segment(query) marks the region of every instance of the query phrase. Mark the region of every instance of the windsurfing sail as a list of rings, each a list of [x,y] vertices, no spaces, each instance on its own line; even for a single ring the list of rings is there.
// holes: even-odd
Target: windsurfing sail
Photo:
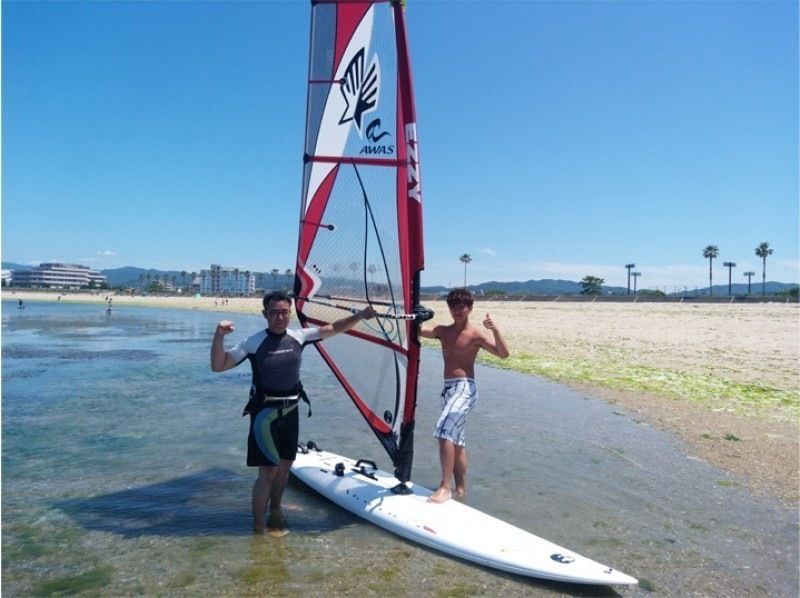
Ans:
[[[393,461],[396,476],[402,483],[410,479],[420,346],[417,337],[417,322],[433,315],[419,305],[419,276],[424,264],[419,164],[415,114],[403,9],[399,1],[313,0],[302,199],[295,285],[296,308],[302,326],[327,324],[346,315],[343,310],[357,310],[371,304],[379,316],[317,345],[319,351]]]

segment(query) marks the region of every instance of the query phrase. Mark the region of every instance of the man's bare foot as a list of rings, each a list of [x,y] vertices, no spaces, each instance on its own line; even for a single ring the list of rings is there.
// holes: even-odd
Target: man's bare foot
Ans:
[[[270,536],[277,537],[281,537],[285,536],[290,532],[287,528],[286,522],[283,516],[281,508],[273,508],[270,512],[266,527],[267,532]]]
[[[464,502],[466,498],[466,489],[462,488],[456,488],[454,498],[460,502]]]
[[[452,498],[452,491],[448,488],[444,488],[440,487],[428,498],[428,502],[439,503],[443,503]]]
[[[279,538],[284,537],[289,534],[289,529],[268,529],[267,534],[272,537]]]

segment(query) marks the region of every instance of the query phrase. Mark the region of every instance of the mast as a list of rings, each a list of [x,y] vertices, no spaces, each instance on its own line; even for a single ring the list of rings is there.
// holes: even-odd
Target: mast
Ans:
[[[405,161],[405,168],[398,171],[398,201],[400,214],[404,213],[408,247],[405,255],[407,262],[404,274],[410,282],[409,289],[410,293],[409,302],[414,313],[421,313],[420,298],[420,273],[424,266],[420,166],[413,87],[404,11],[404,2],[394,1],[393,5],[398,59],[398,128],[404,132],[405,146],[399,158]],[[404,419],[401,429],[398,455],[395,461],[395,476],[402,482],[410,481],[413,453],[416,403],[419,369],[420,345],[418,333],[419,323],[413,323],[410,328],[409,364]]]

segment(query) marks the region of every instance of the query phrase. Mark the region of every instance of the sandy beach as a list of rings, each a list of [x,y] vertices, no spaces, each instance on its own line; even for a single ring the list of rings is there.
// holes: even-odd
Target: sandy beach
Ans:
[[[557,380],[634,412],[642,421],[672,432],[685,442],[690,455],[744,476],[753,490],[796,502],[800,480],[800,310],[797,304],[769,303],[742,305],[715,304],[516,302],[494,301],[476,304],[472,321],[479,324],[487,310],[504,333],[513,355],[504,363],[490,358],[489,363]],[[211,297],[135,297],[112,295],[115,309],[130,305],[214,311],[229,314],[260,314],[259,298],[230,298],[227,302]],[[30,301],[55,300],[59,294],[3,291],[3,299]],[[63,293],[61,301],[95,302],[104,306],[107,294]],[[434,324],[449,321],[445,302],[432,302],[429,306],[437,312]]]

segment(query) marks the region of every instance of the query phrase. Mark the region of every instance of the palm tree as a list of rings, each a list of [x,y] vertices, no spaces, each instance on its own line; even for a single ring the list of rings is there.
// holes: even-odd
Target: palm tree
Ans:
[[[473,260],[469,254],[464,254],[458,259],[464,263],[464,287],[467,288],[467,265]]]
[[[272,278],[272,286],[273,290],[277,290],[277,278],[279,274],[279,269],[277,268],[273,268],[270,273],[270,274]]]
[[[712,268],[713,259],[717,258],[719,251],[717,246],[713,245],[708,245],[703,251],[703,257],[709,259],[709,294],[713,295],[712,281],[713,277],[712,274],[713,266]]]
[[[287,283],[286,288],[288,289],[292,288],[293,276],[293,272],[291,268],[287,268],[285,271],[285,275],[287,280]]]
[[[755,248],[755,253],[758,257],[762,258],[762,296],[766,295],[765,294],[766,265],[766,258],[773,253],[773,249],[769,248],[769,242],[762,242],[759,246]]]

